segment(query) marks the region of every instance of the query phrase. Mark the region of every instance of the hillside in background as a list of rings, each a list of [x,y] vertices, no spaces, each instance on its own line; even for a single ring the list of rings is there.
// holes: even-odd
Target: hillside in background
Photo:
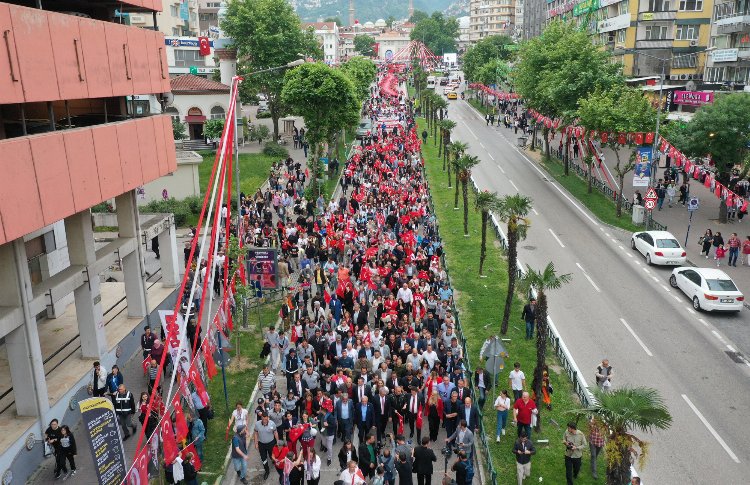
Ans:
[[[344,23],[348,23],[348,16],[349,0],[289,0],[303,21],[312,22],[329,17],[339,17]],[[368,21],[374,22],[378,19],[387,19],[390,15],[397,19],[405,19],[408,14],[408,0],[355,0],[355,18],[362,24]],[[429,13],[449,10],[454,15],[458,12],[466,12],[468,8],[468,1],[462,0],[414,0],[414,8]]]

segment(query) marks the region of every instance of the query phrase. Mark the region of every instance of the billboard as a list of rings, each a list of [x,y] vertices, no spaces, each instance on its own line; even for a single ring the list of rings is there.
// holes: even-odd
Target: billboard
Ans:
[[[250,248],[247,253],[246,262],[248,281],[252,284],[259,281],[261,289],[278,289],[278,267],[277,263],[278,255],[278,250],[271,248]]]
[[[79,402],[83,425],[87,431],[86,438],[89,442],[95,470],[100,485],[120,485],[125,478],[127,471],[124,454],[124,450],[120,435],[120,430],[111,399],[101,397],[85,399]]]
[[[649,186],[651,171],[652,147],[638,147],[636,150],[636,155],[633,178],[633,187],[645,187]]]
[[[714,97],[714,92],[692,91],[685,91],[675,90],[673,94],[673,101],[675,104],[682,105],[699,106],[713,103]]]

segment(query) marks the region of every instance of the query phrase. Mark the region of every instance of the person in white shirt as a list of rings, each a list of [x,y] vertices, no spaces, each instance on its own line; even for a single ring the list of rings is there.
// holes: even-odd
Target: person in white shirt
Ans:
[[[356,462],[352,460],[348,462],[347,468],[342,471],[339,478],[342,481],[347,485],[366,485],[366,481],[362,472],[358,467]]]
[[[234,421],[234,424],[233,430],[236,431],[239,426],[248,426],[248,412],[243,406],[241,402],[237,402],[235,410],[231,414],[227,427],[228,429]]]
[[[520,363],[515,361],[514,366],[514,370],[511,371],[509,375],[509,384],[512,390],[514,397],[514,402],[521,398],[523,391],[525,387],[525,375],[520,369]]]
[[[500,442],[500,436],[505,434],[505,426],[507,421],[508,411],[511,405],[507,390],[503,390],[493,403],[497,413],[496,442]]]
[[[431,344],[428,344],[425,351],[423,352],[422,356],[429,364],[431,370],[438,359],[438,355],[433,349]]]
[[[308,448],[308,455],[304,462],[305,477],[307,485],[318,485],[320,479],[321,459],[315,452],[314,447]]]

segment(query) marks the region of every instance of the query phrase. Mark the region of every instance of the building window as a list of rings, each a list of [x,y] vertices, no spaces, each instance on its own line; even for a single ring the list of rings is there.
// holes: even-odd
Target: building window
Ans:
[[[170,6],[170,15],[173,17],[178,17],[179,13],[178,8],[178,6],[174,4],[173,4],[171,5]]]
[[[645,29],[645,40],[660,40],[667,39],[668,31],[668,26],[652,25],[648,25]]]
[[[679,7],[679,11],[703,11],[703,0],[680,0]]]
[[[172,36],[180,36],[181,34],[181,29],[177,27],[172,27]]]
[[[626,39],[626,29],[622,29],[617,31],[616,42],[619,44],[624,44]]]
[[[195,65],[200,65],[204,67],[205,63],[202,56],[201,57],[198,50],[176,49],[174,50],[175,58],[175,67],[189,67]]]
[[[697,40],[699,31],[699,25],[691,25],[685,24],[681,25],[677,24],[676,29],[675,40]]]
[[[670,0],[649,0],[649,11],[654,12],[661,12],[670,10]],[[626,4],[629,2],[622,2]]]
[[[689,54],[691,55],[686,55],[673,58],[672,64],[673,68],[678,69],[695,68],[697,63],[697,59],[695,54]]]
[[[224,119],[225,117],[225,110],[220,106],[215,106],[211,108],[210,115],[210,119]]]

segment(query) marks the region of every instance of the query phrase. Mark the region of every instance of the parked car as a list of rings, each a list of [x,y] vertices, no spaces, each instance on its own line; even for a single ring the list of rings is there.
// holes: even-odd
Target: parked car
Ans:
[[[669,280],[671,287],[679,289],[691,299],[694,310],[719,311],[741,311],[744,305],[744,297],[731,278],[724,272],[715,268],[680,267],[674,269]]]
[[[440,86],[446,86],[448,83],[448,79],[444,77],[440,79]]]
[[[686,252],[675,237],[670,233],[666,231],[644,231],[634,233],[631,238],[631,248],[636,249],[645,256],[647,264],[668,265],[674,265],[681,266],[685,264],[686,260]]]

